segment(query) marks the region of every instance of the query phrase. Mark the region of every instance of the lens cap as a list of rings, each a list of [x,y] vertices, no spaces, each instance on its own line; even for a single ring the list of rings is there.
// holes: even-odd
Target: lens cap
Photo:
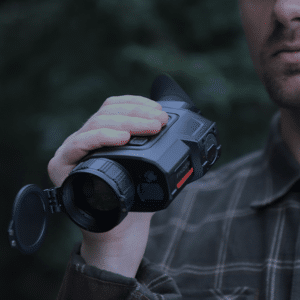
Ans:
[[[36,185],[30,184],[23,187],[18,193],[13,204],[12,219],[10,222],[8,230],[10,245],[14,248],[16,248],[24,254],[32,254],[38,250],[43,242],[45,237],[50,213],[48,199],[45,192]]]

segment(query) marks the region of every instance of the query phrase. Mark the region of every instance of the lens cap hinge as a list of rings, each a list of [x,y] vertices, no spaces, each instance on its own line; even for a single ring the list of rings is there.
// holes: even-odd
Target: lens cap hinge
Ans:
[[[49,203],[50,211],[52,214],[55,213],[62,212],[62,206],[60,202],[58,200],[58,196],[61,196],[61,189],[56,187],[56,188],[45,189],[44,192],[46,192]]]

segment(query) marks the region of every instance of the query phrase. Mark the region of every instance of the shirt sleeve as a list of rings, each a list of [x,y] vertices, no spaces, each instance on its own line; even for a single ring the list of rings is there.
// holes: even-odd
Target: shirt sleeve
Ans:
[[[80,256],[81,242],[77,242],[74,247],[56,300],[83,300],[104,300],[108,299],[141,300],[178,300],[183,298],[174,279],[162,271],[160,267],[155,264],[150,262],[147,258],[143,257],[135,278],[126,277],[115,273],[97,268],[86,264],[83,258]]]

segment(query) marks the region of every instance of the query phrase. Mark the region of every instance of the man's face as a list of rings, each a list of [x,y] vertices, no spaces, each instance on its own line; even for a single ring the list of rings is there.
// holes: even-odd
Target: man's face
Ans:
[[[239,0],[239,6],[242,23],[245,33],[251,57],[258,75],[265,86],[272,100],[281,107],[288,108],[296,108],[300,110],[300,0]],[[279,50],[290,51],[275,55]]]

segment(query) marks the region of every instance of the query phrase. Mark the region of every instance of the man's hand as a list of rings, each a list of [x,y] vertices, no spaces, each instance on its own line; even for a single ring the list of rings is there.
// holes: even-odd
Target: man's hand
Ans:
[[[139,96],[124,95],[126,96],[111,97],[106,100],[100,108],[83,126],[83,127],[68,137],[58,149],[48,165],[48,169],[49,177],[56,186],[61,186],[64,181],[72,170],[80,161],[85,156],[91,151],[106,146],[121,146],[126,144],[130,139],[131,135],[140,135],[147,136],[157,134],[168,121],[168,116],[166,112],[162,111],[161,105],[152,100]],[[126,276],[130,277],[134,277],[144,254],[148,238],[151,219],[155,212],[149,213],[145,213],[129,212],[127,216],[120,224],[109,231],[104,233],[94,233],[81,229],[83,236],[83,241],[81,249],[81,255],[88,264]]]

